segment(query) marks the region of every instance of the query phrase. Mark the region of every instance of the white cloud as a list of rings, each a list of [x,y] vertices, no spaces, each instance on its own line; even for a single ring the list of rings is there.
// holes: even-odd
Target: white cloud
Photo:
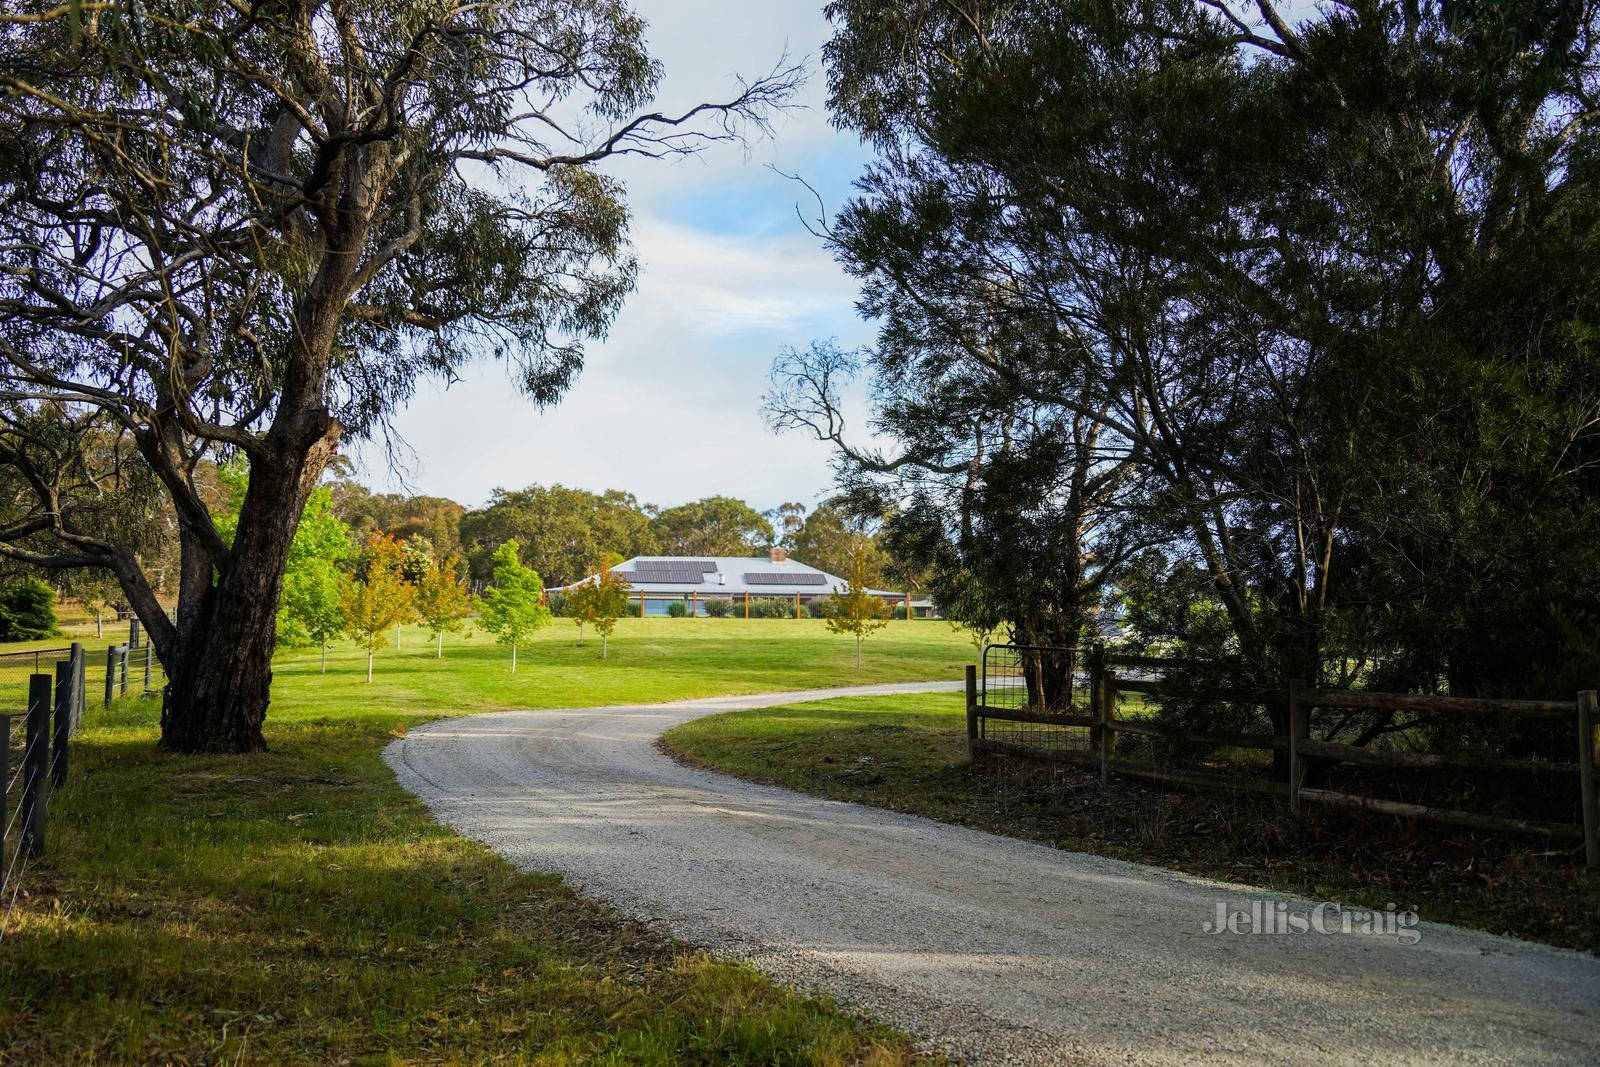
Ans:
[[[833,317],[849,308],[855,293],[847,280],[808,233],[774,239],[708,234],[683,225],[647,217],[636,221],[633,232],[642,263],[642,282],[624,314],[630,326],[645,318],[653,329],[680,329],[703,337],[723,337],[748,331],[801,329],[811,320]]]
[[[756,411],[771,361],[783,345],[803,346],[813,338],[836,336],[845,344],[861,344],[871,333],[852,311],[856,288],[794,216],[794,204],[805,192],[766,169],[768,163],[788,172],[849,174],[863,155],[853,139],[827,127],[821,71],[815,71],[804,101],[812,107],[779,117],[776,138],[746,151],[722,144],[697,157],[668,163],[628,160],[612,169],[628,183],[635,245],[642,267],[638,286],[606,342],[590,344],[586,369],[563,403],[542,413],[517,395],[502,368],[485,362],[448,391],[429,384],[394,423],[416,455],[403,479],[388,473],[380,446],[366,446],[357,453],[369,481],[479,504],[496,488],[558,482],[592,489],[621,488],[651,502],[670,504],[718,493],[743,497],[759,507],[826,496],[831,486],[827,447],[796,434],[774,437]],[[667,67],[660,103],[670,109],[729,94],[733,72],[763,74],[786,48],[795,55],[814,54],[828,34],[818,6],[771,0],[733,5],[719,0],[644,0],[635,5],[651,23],[650,45]],[[845,192],[836,182],[824,191],[835,203]]]

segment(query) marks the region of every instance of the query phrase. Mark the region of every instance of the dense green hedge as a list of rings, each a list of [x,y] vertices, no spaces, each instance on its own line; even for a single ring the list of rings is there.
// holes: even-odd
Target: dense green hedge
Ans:
[[[36,579],[27,578],[15,581],[0,588],[0,641],[19,641],[43,638],[59,633],[55,609],[56,597],[50,586]]]

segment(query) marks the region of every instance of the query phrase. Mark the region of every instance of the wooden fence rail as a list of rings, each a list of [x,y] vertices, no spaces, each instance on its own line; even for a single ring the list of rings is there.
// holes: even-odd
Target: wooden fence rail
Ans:
[[[975,666],[966,669],[968,749],[976,759],[990,754],[1099,769],[1103,785],[1118,776],[1186,789],[1257,792],[1280,796],[1295,815],[1308,802],[1488,831],[1584,841],[1586,866],[1600,871],[1600,798],[1597,794],[1595,729],[1600,710],[1595,690],[1580,691],[1574,701],[1506,700],[1314,688],[1292,679],[1282,689],[1214,688],[1200,692],[1184,691],[1162,679],[1120,677],[1118,666],[1147,671],[1201,665],[1190,661],[1096,653],[1089,658],[1087,706],[1082,711],[990,705],[989,650],[1004,648],[1012,666],[1041,662],[1040,652],[1060,658],[1068,650],[991,645],[985,649],[982,687]],[[1382,750],[1312,738],[1310,727],[1314,711],[1329,708],[1450,715],[1486,715],[1544,719],[1573,717],[1579,750],[1574,762]],[[1480,770],[1576,778],[1582,823],[1560,823],[1400,801],[1305,785],[1308,768],[1316,761],[1389,768],[1401,771]],[[1288,734],[1181,731],[1116,715],[1117,697],[1124,693],[1287,708]],[[1214,772],[1154,767],[1116,758],[1117,736],[1122,734],[1164,739],[1208,747],[1253,749],[1287,754],[1287,781],[1270,780]],[[988,737],[988,720],[1089,729],[1087,749],[1051,748]],[[1038,684],[1007,689],[1007,693],[1036,692]]]

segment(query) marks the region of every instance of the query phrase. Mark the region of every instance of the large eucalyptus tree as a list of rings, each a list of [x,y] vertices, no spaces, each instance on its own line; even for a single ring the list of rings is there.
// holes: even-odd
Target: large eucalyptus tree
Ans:
[[[506,359],[532,402],[555,403],[581,367],[584,338],[602,336],[635,280],[622,187],[595,167],[610,156],[682,154],[762,123],[791,93],[798,71],[787,66],[744,86],[733,100],[671,115],[648,111],[661,71],[644,47],[642,21],[614,0],[138,0],[81,4],[82,18],[50,17],[50,0],[21,0],[0,30],[0,460],[24,489],[0,532],[0,553],[43,567],[99,567],[113,572],[169,671],[161,744],[177,751],[260,749],[269,693],[275,615],[286,556],[305,500],[342,440],[374,432],[423,377],[451,378],[471,358]],[[158,603],[133,542],[105,518],[106,463],[164,495],[181,532],[182,572],[175,622]],[[234,537],[226,541],[196,483],[197,466],[222,455],[242,458],[250,477]]]
[[[827,8],[837,31],[827,50],[834,116],[878,151],[828,235],[839,260],[863,281],[863,309],[882,325],[871,355],[882,429],[905,453],[841,453],[847,475],[869,476],[908,458],[960,485],[960,459],[978,460],[976,424],[1016,452],[1003,412],[1028,414],[1026,429],[1088,420],[1139,491],[1116,502],[1161,549],[1158,565],[1227,620],[1211,647],[1263,679],[1364,677],[1399,687],[1523,693],[1549,683],[1560,619],[1600,588],[1600,554],[1579,531],[1594,520],[1600,449],[1600,287],[1595,286],[1600,237],[1600,19],[1593,1],[1337,3],[1292,12],[1269,0],[834,0]],[[1063,448],[1058,466],[1040,465],[1007,505],[1027,524],[1027,501],[1070,482],[1075,450]],[[814,369],[785,357],[779,372],[817,401]]]

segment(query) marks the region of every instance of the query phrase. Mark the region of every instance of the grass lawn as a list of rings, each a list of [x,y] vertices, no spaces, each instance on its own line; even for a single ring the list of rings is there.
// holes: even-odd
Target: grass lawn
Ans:
[[[862,668],[854,667],[854,640],[828,633],[822,620],[780,620],[632,618],[621,620],[610,641],[610,658],[600,661],[600,640],[590,631],[582,648],[577,645],[577,628],[559,618],[519,652],[516,674],[511,673],[509,652],[483,634],[445,636],[444,660],[436,659],[432,638],[417,626],[404,628],[398,653],[392,645],[378,653],[373,683],[365,683],[365,654],[348,644],[330,652],[328,674],[321,674],[319,653],[305,650],[281,655],[275,665],[275,716],[281,721],[334,716],[344,723],[362,719],[431,719],[446,714],[505,708],[601,706],[840,685],[940,679],[959,681],[964,664],[972,662],[973,646],[943,622],[895,622],[868,640]]]
[[[1583,872],[1581,846],[1550,849],[1533,838],[1487,838],[1462,830],[1405,824],[1383,817],[1362,819],[1310,805],[1302,822],[1292,822],[1270,799],[1164,792],[1122,781],[1104,790],[1097,773],[1000,759],[981,771],[966,757],[964,699],[959,693],[833,700],[718,715],[683,724],[666,734],[665,747],[691,762],[810,793],[913,813],[1074,850],[1138,861],[1217,878],[1379,908],[1391,902],[1418,908],[1423,917],[1600,952],[1600,880]]]
[[[132,698],[91,714],[73,749],[71,781],[51,802],[48,856],[29,872],[0,952],[0,1062],[160,1062],[901,1063],[913,1058],[906,1038],[774,985],[749,969],[708,959],[575,896],[554,877],[519,873],[486,849],[441,828],[396,784],[378,753],[412,722],[483,709],[656,701],[724,693],[956,676],[971,647],[940,623],[895,624],[870,640],[864,670],[853,668],[853,645],[812,620],[623,620],[602,663],[597,642],[578,649],[573,626],[560,622],[523,651],[515,677],[505,653],[481,637],[448,639],[442,664],[417,630],[406,630],[401,650],[380,652],[375,683],[366,685],[364,655],[346,645],[332,651],[326,676],[315,652],[287,652],[278,660],[266,756],[178,757],[155,752],[157,704]]]

